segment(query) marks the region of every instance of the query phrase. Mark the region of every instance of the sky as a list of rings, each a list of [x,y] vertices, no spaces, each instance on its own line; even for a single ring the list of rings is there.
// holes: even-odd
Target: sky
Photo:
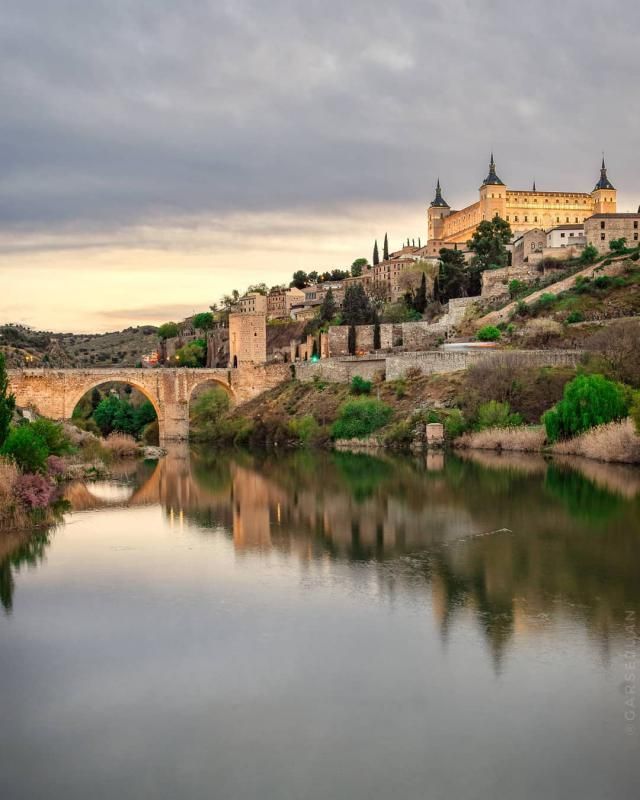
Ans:
[[[262,280],[269,285],[288,282],[293,271],[347,267],[388,233],[392,249],[410,238],[426,237],[426,211],[439,176],[445,197],[454,209],[475,201],[493,149],[500,177],[512,188],[529,188],[535,177],[538,189],[590,191],[597,180],[603,150],[622,211],[635,210],[640,202],[637,111],[639,100],[637,32],[640,28],[640,4],[635,0],[517,3],[512,0],[268,0],[0,0],[0,322],[20,322],[44,330],[96,332],[181,318],[206,308],[224,293]]]

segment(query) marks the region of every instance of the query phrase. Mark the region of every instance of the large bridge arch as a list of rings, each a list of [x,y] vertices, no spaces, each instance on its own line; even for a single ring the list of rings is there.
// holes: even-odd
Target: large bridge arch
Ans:
[[[132,380],[128,378],[111,377],[95,380],[88,380],[86,389],[72,390],[69,394],[69,398],[67,402],[67,418],[71,418],[76,407],[82,398],[94,389],[109,383],[121,383],[136,389],[153,405],[158,420],[159,434],[160,439],[163,439],[164,427],[164,416],[162,412],[162,406],[156,392],[155,392],[143,383]]]

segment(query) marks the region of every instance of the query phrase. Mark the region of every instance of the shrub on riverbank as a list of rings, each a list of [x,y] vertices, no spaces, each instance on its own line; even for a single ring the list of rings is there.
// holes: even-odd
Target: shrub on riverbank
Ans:
[[[613,422],[595,427],[572,439],[556,443],[551,450],[554,454],[569,455],[576,455],[607,462],[632,463],[640,463],[640,438],[636,433],[632,419]]]
[[[580,375],[564,387],[563,399],[543,415],[542,421],[546,429],[547,439],[551,443],[578,435],[591,428],[624,418],[629,411],[629,397],[624,387],[597,374],[591,375]]]
[[[534,427],[521,427],[489,428],[464,434],[455,441],[455,446],[459,448],[522,452],[538,452],[543,449],[545,441],[545,429],[541,426]]]
[[[103,445],[106,450],[115,457],[120,458],[133,458],[140,454],[140,447],[133,436],[124,433],[114,432],[105,440]]]
[[[340,439],[365,438],[389,422],[393,410],[386,404],[374,399],[360,398],[347,401],[340,407],[338,419],[334,422],[331,431],[332,438]]]

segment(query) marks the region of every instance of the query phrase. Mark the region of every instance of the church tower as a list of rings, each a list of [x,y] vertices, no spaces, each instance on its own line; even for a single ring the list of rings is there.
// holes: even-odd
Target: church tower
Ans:
[[[617,205],[617,195],[616,190],[607,177],[607,171],[603,155],[601,170],[600,178],[591,194],[594,202],[594,214],[605,213],[616,213]]]
[[[428,240],[439,240],[443,238],[444,226],[444,218],[450,214],[451,210],[449,206],[442,196],[440,183],[438,177],[435,198],[430,204],[428,211]]]
[[[480,216],[481,220],[490,220],[497,215],[503,219],[506,218],[507,187],[497,175],[493,153],[491,153],[489,171],[479,190],[480,196]]]

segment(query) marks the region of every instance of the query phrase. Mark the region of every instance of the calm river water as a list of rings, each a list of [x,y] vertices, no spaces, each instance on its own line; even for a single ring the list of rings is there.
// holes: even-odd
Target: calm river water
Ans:
[[[5,800],[149,798],[239,800],[440,800],[594,799],[634,797],[640,792],[640,649],[640,471],[585,462],[547,463],[538,457],[392,458],[345,454],[263,456],[176,451],[157,464],[131,465],[117,481],[69,487],[70,509],[60,526],[29,538],[0,538],[0,796]]]

